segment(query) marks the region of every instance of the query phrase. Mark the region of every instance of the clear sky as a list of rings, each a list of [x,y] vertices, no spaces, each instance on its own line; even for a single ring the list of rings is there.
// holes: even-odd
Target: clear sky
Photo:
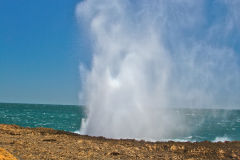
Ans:
[[[53,104],[79,104],[78,95],[81,89],[81,77],[79,69],[80,62],[89,68],[92,57],[89,36],[85,33],[87,25],[78,24],[78,19],[76,16],[76,6],[82,0],[0,0],[0,102],[40,103]],[[165,39],[165,44],[169,49],[169,51],[176,49],[177,42],[188,42],[186,37],[190,37],[189,41],[209,43],[214,48],[231,48],[237,55],[239,65],[240,61],[240,15],[239,8],[240,4],[238,0],[221,1],[213,0],[214,1],[203,0],[204,4],[198,7],[199,11],[191,10],[191,8],[198,1],[193,2],[189,1],[189,10],[195,14],[201,11],[201,15],[194,15],[191,17],[197,17],[198,19],[185,18],[186,21],[183,21],[174,7],[180,6],[180,10],[184,13],[185,7],[180,5],[174,6],[174,1],[167,2],[173,14],[166,14],[166,19],[170,19],[165,28],[162,35]],[[89,4],[93,3],[94,7],[108,1],[89,1]],[[195,23],[183,30],[179,29],[179,23],[184,29],[185,23]],[[134,15],[135,10],[127,12]],[[139,3],[136,3],[136,9],[137,10]],[[130,2],[140,2],[134,0]],[[191,12],[186,11],[187,15]]]
[[[75,14],[75,8],[79,0],[42,0],[38,1],[26,0],[1,0],[0,3],[0,102],[42,103],[65,104],[78,104],[78,93],[80,89],[80,85],[79,62],[88,63],[89,57],[85,52],[87,48],[84,48],[86,41],[81,39],[82,38],[79,26]]]

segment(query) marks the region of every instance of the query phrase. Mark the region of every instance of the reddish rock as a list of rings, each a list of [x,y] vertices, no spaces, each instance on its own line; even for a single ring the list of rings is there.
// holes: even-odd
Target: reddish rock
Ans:
[[[23,160],[34,160],[39,159],[43,160],[47,159],[56,160],[66,160],[89,159],[147,159],[178,160],[186,159],[191,160],[233,160],[231,159],[240,160],[240,141],[230,142],[221,142],[215,143],[207,142],[198,142],[194,143],[188,142],[150,142],[131,140],[122,140],[108,139],[101,137],[93,137],[80,135],[72,133],[45,128],[26,128],[14,125],[0,125],[0,147],[4,148],[14,155],[16,157]]]

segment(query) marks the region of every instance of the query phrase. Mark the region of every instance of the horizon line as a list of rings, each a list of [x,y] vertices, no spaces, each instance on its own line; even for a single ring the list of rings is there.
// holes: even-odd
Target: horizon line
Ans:
[[[62,105],[69,106],[86,106],[83,104],[62,104],[48,103],[38,103],[24,102],[1,102],[0,100],[0,104],[21,104],[32,105],[30,104],[35,105],[61,105],[64,106]]]

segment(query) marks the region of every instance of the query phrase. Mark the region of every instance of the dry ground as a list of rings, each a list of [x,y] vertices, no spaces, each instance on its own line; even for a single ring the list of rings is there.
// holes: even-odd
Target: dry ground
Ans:
[[[14,125],[6,125],[0,124],[0,147],[5,149],[15,156],[18,160],[66,160],[89,159],[147,159],[177,160],[183,159],[186,160],[228,160],[233,159],[240,160],[240,142],[227,142],[223,143],[219,142],[218,143],[204,142],[193,143],[187,142],[150,142],[131,140],[122,140],[106,139],[102,137],[96,137],[84,136],[67,132],[44,128],[25,128]]]

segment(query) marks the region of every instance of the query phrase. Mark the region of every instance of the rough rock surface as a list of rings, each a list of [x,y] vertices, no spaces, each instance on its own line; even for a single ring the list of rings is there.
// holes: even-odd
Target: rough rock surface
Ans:
[[[131,140],[120,140],[108,139],[101,137],[96,137],[84,136],[67,132],[44,128],[25,128],[14,125],[0,125],[0,146],[8,151],[20,160],[64,160],[91,159],[155,159],[178,160],[182,159],[187,160],[228,160],[233,159],[240,160],[240,142],[224,142],[226,143],[218,142],[219,143],[203,142],[194,143],[186,142],[150,142]]]
[[[14,156],[4,149],[2,148],[0,148],[0,160],[17,160]]]

